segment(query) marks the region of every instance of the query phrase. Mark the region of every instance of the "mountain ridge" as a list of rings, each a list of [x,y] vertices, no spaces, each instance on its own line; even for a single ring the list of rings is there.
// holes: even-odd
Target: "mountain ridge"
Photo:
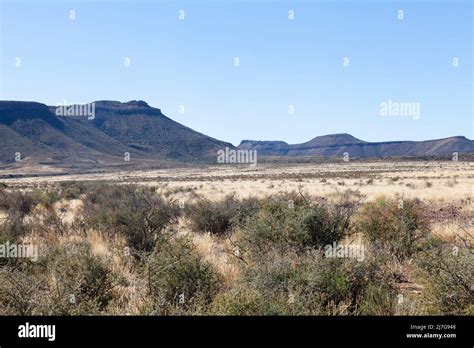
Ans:
[[[0,101],[0,163],[15,163],[15,154],[21,153],[21,159],[33,163],[61,166],[96,168],[102,167],[134,164],[141,161],[154,166],[189,163],[216,164],[217,151],[225,148],[247,150],[257,150],[258,156],[306,156],[339,157],[347,153],[352,157],[400,157],[435,156],[450,155],[454,152],[465,153],[474,153],[474,142],[461,135],[439,139],[420,141],[403,141],[369,142],[357,138],[347,133],[321,135],[299,144],[289,144],[283,141],[242,140],[238,147],[226,142],[207,136],[173,120],[162,113],[161,109],[153,107],[143,100],[131,100],[127,102],[108,100],[93,101],[94,117],[57,115],[57,107],[36,102],[18,101]],[[131,158],[132,163],[125,163],[126,154]]]
[[[314,156],[331,157],[342,156],[345,152],[354,157],[392,157],[415,156],[438,156],[450,154],[454,152],[467,153],[474,153],[474,141],[460,135],[438,139],[418,141],[410,141],[402,140],[398,141],[374,142],[369,142],[358,139],[347,133],[339,133],[320,136],[314,138],[307,142],[299,144],[291,144],[281,141],[261,141],[245,140],[240,143],[238,149],[258,150],[260,155],[269,156]],[[340,141],[333,141],[338,138]]]
[[[176,162],[182,163],[207,162],[214,160],[218,150],[226,147],[235,148],[232,144],[209,137],[179,123],[164,115],[160,109],[149,106],[146,102],[139,100],[125,102],[101,100],[93,103],[94,116],[90,117],[73,115],[65,116],[56,114],[57,107],[34,102],[8,101],[0,101],[0,144],[3,148],[0,152],[0,163],[11,163],[15,161],[15,153],[20,153],[22,159],[27,159],[31,162],[75,166],[127,165],[139,160],[157,164],[169,165]],[[126,163],[127,153],[131,163]]]

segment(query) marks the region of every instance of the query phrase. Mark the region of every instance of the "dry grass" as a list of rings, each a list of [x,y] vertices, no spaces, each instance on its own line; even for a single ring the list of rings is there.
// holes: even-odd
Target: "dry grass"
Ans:
[[[63,199],[54,203],[53,207],[57,213],[61,215],[62,221],[65,223],[72,223],[77,215],[78,211],[82,208],[83,204],[82,200],[78,199],[74,199],[70,200]]]
[[[214,236],[209,233],[199,234],[189,232],[196,247],[197,252],[203,256],[205,260],[211,263],[224,278],[229,285],[236,279],[239,274],[239,270],[231,253],[231,248],[228,242],[220,237]]]
[[[435,223],[431,225],[431,230],[432,234],[439,237],[444,240],[448,242],[458,242],[460,239],[465,240],[474,239],[474,225],[464,223],[454,222],[448,222],[446,223]]]
[[[199,168],[186,168],[128,172],[74,175],[31,178],[15,178],[1,180],[9,185],[31,187],[44,183],[52,183],[60,181],[88,180],[102,180],[155,186],[164,191],[168,191],[178,198],[191,199],[197,195],[219,200],[232,192],[239,197],[255,196],[260,197],[280,192],[296,191],[300,188],[312,195],[326,196],[348,189],[358,189],[370,199],[380,194],[390,196],[399,194],[407,198],[419,198],[425,200],[438,200],[451,201],[465,199],[471,199],[471,209],[474,192],[474,162],[446,162],[437,161],[419,162],[360,162],[288,165],[259,165],[254,168],[246,166],[215,166]]]
[[[369,203],[382,195],[389,197],[402,197],[406,199],[420,199],[429,208],[455,206],[461,215],[431,222],[430,233],[448,243],[457,244],[466,240],[472,242],[474,234],[474,223],[469,223],[469,217],[474,218],[474,163],[462,162],[434,162],[359,163],[287,165],[283,166],[260,165],[256,168],[223,166],[217,167],[176,169],[115,173],[59,176],[36,178],[2,179],[9,187],[26,189],[39,186],[47,186],[62,181],[86,181],[105,180],[123,184],[131,183],[156,187],[156,191],[167,195],[174,200],[191,204],[201,197],[213,200],[219,200],[232,193],[238,198],[263,197],[278,193],[299,191],[312,196],[323,197],[330,200],[345,190],[359,190]],[[146,296],[147,286],[134,267],[134,263],[123,254],[127,243],[123,236],[112,237],[90,228],[84,233],[68,233],[60,235],[52,233],[33,233],[24,238],[24,242],[39,244],[50,244],[67,245],[74,241],[88,241],[93,255],[110,263],[111,271],[121,276],[122,280],[113,284],[113,300],[108,309],[109,314],[149,314]],[[171,228],[179,235],[186,235],[192,240],[198,254],[206,261],[210,263],[223,278],[227,287],[236,282],[240,275],[240,268],[233,253],[234,248],[228,237],[192,231],[186,217],[181,217]],[[398,289],[405,297],[396,310],[397,314],[418,314],[418,295],[422,289],[412,278],[410,265],[393,264],[394,271],[405,276]],[[67,200],[63,198],[52,205],[54,210],[67,227],[72,224],[83,206],[82,199]],[[342,244],[366,244],[362,234],[354,234],[342,240]],[[7,216],[4,211],[0,211],[0,221]]]

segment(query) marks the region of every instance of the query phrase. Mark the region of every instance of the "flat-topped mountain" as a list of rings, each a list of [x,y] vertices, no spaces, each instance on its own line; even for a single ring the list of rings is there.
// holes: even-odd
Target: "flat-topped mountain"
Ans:
[[[66,106],[63,109],[35,102],[7,101],[0,101],[0,164],[14,163],[19,156],[24,163],[92,169],[107,167],[127,166],[137,164],[156,167],[187,163],[216,163],[218,151],[226,148],[235,149],[232,144],[215,139],[195,131],[165,116],[160,109],[152,107],[143,101],[135,101],[124,102],[102,100],[90,104]],[[243,140],[238,148],[242,150],[257,150],[258,156],[303,156],[340,157],[346,152],[353,158],[380,157],[433,156],[450,155],[454,152],[463,153],[474,153],[474,141],[461,136],[435,140],[414,141],[367,142],[346,134],[334,134],[316,137],[302,144],[291,144],[281,141],[261,141]]]
[[[86,111],[86,106],[82,110],[78,107],[69,114],[67,110],[59,113],[55,107],[33,102],[0,101],[0,162],[6,163],[14,162],[16,153],[20,153],[22,158],[38,163],[62,164],[98,166],[109,163],[124,163],[125,153],[130,154],[130,160],[147,160],[157,162],[202,162],[214,160],[218,150],[226,147],[235,148],[232,144],[215,139],[195,131],[163,115],[160,109],[154,108],[143,101],[132,101],[124,103],[116,101],[94,101],[93,116],[85,114],[77,115],[73,111]]]
[[[453,152],[464,153],[474,153],[474,141],[468,139],[462,136],[458,136],[435,140],[417,141],[366,142],[347,134],[334,134],[330,135],[320,136],[301,144],[290,144],[280,141],[260,141],[244,140],[237,148],[242,149],[257,150],[258,154],[262,156],[308,156],[337,157],[342,156],[346,152],[352,157],[364,158],[365,157],[392,157],[431,156],[452,155]]]

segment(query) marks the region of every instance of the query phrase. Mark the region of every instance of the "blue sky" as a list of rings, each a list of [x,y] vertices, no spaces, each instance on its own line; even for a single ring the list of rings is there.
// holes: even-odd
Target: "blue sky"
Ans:
[[[82,103],[98,100],[144,100],[178,122],[211,136],[237,144],[243,139],[282,140],[292,143],[300,143],[319,135],[345,132],[367,141],[432,139],[458,135],[474,138],[473,113],[473,58],[472,1],[257,1],[48,1],[0,0],[1,4],[1,99],[38,101],[51,105],[64,101]],[[419,120],[406,116],[380,116],[380,103],[388,101],[419,102],[421,112]],[[180,9],[185,11],[184,21],[178,18]],[[398,10],[404,10],[404,19],[398,19]],[[349,66],[343,67],[343,57],[349,58]],[[75,10],[76,19],[70,20],[70,10]],[[15,58],[21,58],[21,67],[15,66]],[[294,10],[294,19],[288,19],[289,10]],[[459,66],[453,67],[453,57],[458,58]],[[233,66],[237,56],[241,66]],[[130,58],[130,67],[124,64],[126,58]],[[290,104],[294,106],[294,113],[289,113]],[[178,112],[184,104],[184,113]]]

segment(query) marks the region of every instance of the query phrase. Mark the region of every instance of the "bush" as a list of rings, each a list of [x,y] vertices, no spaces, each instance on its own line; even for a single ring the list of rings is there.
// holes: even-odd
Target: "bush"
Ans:
[[[229,231],[234,226],[246,220],[258,211],[259,207],[259,203],[257,199],[251,198],[240,201],[231,194],[221,201],[213,201],[206,199],[201,199],[197,202],[186,209],[186,215],[191,221],[192,228],[197,231],[209,232],[215,234],[222,234]]]
[[[54,203],[58,202],[61,198],[57,190],[46,190],[48,191],[43,191],[40,196],[40,200],[44,207],[48,210],[52,210]]]
[[[28,273],[9,266],[2,266],[0,269],[0,315],[36,315],[44,313],[42,309],[49,295],[45,282],[39,280],[32,275]]]
[[[0,315],[156,314],[161,315],[368,315],[427,314],[474,315],[474,297],[471,285],[474,277],[474,258],[469,242],[458,236],[456,249],[439,239],[428,237],[428,224],[423,216],[421,203],[416,200],[380,199],[371,204],[365,204],[355,217],[362,196],[349,192],[327,199],[312,200],[298,192],[273,195],[260,200],[253,198],[240,200],[231,195],[220,201],[200,200],[184,210],[195,230],[211,232],[219,236],[235,230],[228,240],[198,236],[200,250],[209,252],[209,263],[198,253],[189,238],[178,236],[171,227],[182,210],[171,200],[165,199],[150,188],[130,185],[80,184],[40,192],[0,190],[0,207],[7,211],[7,217],[0,222],[0,244],[30,242],[40,243],[39,261],[20,258],[0,259]],[[371,250],[358,260],[327,255],[323,249],[327,244],[339,243],[354,230],[362,232]],[[80,196],[85,201],[79,217],[71,224],[65,223],[53,207],[54,202],[65,197],[70,199]],[[401,306],[396,304],[397,283],[410,281],[423,290]],[[231,249],[234,254],[238,269],[220,266],[234,256],[221,254]],[[115,233],[124,236],[134,257],[125,259],[123,238],[114,239]],[[92,250],[113,256],[114,270],[108,260],[96,256]],[[92,228],[102,233],[88,235],[87,231]],[[223,272],[225,278],[216,271],[214,264]],[[104,245],[102,237],[111,237]],[[91,243],[98,243],[93,249]]]
[[[107,262],[92,255],[89,243],[84,242],[80,242],[64,246],[53,247],[46,255],[46,261],[48,265],[48,272],[52,278],[56,280],[57,291],[51,291],[52,296],[52,305],[50,310],[54,313],[59,315],[74,314],[91,314],[104,311],[112,297],[112,287],[115,276]]]
[[[27,234],[31,232],[31,227],[32,223],[28,221],[27,216],[31,214],[35,208],[41,201],[41,192],[39,191],[24,192],[20,191],[6,192],[0,191],[0,208],[6,210],[7,210],[7,217],[0,221],[0,243],[3,243],[7,241],[14,242],[18,241]]]
[[[400,261],[401,261],[411,256],[419,250],[423,242],[429,231],[428,222],[424,219],[421,211],[422,207],[417,200],[412,200],[408,199],[402,200],[380,198],[373,203],[367,203],[363,208],[360,215],[359,224],[359,229],[371,244],[372,247],[378,251],[393,255]]]
[[[18,241],[23,237],[27,235],[31,232],[31,228],[30,224],[26,222],[21,216],[17,215],[12,215],[14,216],[9,216],[4,220],[0,224],[0,244],[7,242],[5,241],[16,242]]]
[[[239,230],[240,245],[241,249],[254,255],[263,254],[276,247],[281,253],[290,250],[296,250],[303,251],[308,248],[320,249],[327,245],[339,241],[350,232],[350,219],[357,206],[354,202],[347,200],[328,206],[320,204],[314,204],[309,201],[302,201],[297,204],[292,200],[290,205],[286,199],[276,198],[278,199],[268,199],[262,203],[262,207],[259,212],[246,221]]]
[[[215,298],[210,307],[209,314],[214,315],[248,316],[262,315],[264,307],[265,300],[259,292],[243,288],[233,288],[228,291],[220,292]]]
[[[341,315],[381,314],[386,315],[395,313],[394,300],[396,295],[391,274],[385,271],[373,260],[359,262],[352,259],[333,259],[325,258],[321,251],[309,251],[304,254],[292,253],[282,254],[275,251],[267,254],[267,258],[246,268],[237,286],[230,291],[217,296],[211,307],[211,313],[231,315]]]
[[[174,202],[166,201],[154,192],[145,188],[111,186],[102,189],[97,192],[91,192],[86,195],[86,199],[83,211],[85,221],[89,226],[100,229],[107,232],[120,233],[125,236],[130,247],[138,250],[151,251],[155,244],[156,239],[163,229],[176,219],[180,214],[180,209]]]
[[[178,314],[204,312],[209,304],[220,289],[222,280],[210,264],[204,261],[195,253],[193,244],[186,238],[180,237],[173,238],[161,236],[156,249],[147,259],[144,275],[149,286],[149,293],[154,301],[154,314]]]
[[[100,183],[96,182],[92,182],[88,183],[79,181],[80,182],[75,182],[67,181],[59,183],[59,190],[62,198],[68,199],[68,200],[80,198],[82,194],[84,194],[87,192],[93,192],[99,188]]]
[[[417,258],[417,264],[420,269],[419,274],[420,283],[424,284],[423,298],[426,312],[429,314],[444,315],[474,315],[474,292],[472,286],[472,282],[474,278],[474,256],[472,250],[466,247],[456,247],[444,244],[438,247],[434,247],[420,253]]]
[[[65,246],[55,245],[50,246],[40,251],[40,259],[35,263],[25,260],[18,261],[13,267],[7,266],[0,269],[0,308],[4,308],[6,315],[73,315],[98,314],[106,311],[108,303],[112,298],[112,287],[115,276],[106,262],[92,255],[89,243],[79,242]]]
[[[22,219],[32,212],[36,206],[41,200],[41,195],[39,191],[24,192],[16,190],[12,192],[0,191],[0,209],[7,210],[8,216],[17,216]]]

